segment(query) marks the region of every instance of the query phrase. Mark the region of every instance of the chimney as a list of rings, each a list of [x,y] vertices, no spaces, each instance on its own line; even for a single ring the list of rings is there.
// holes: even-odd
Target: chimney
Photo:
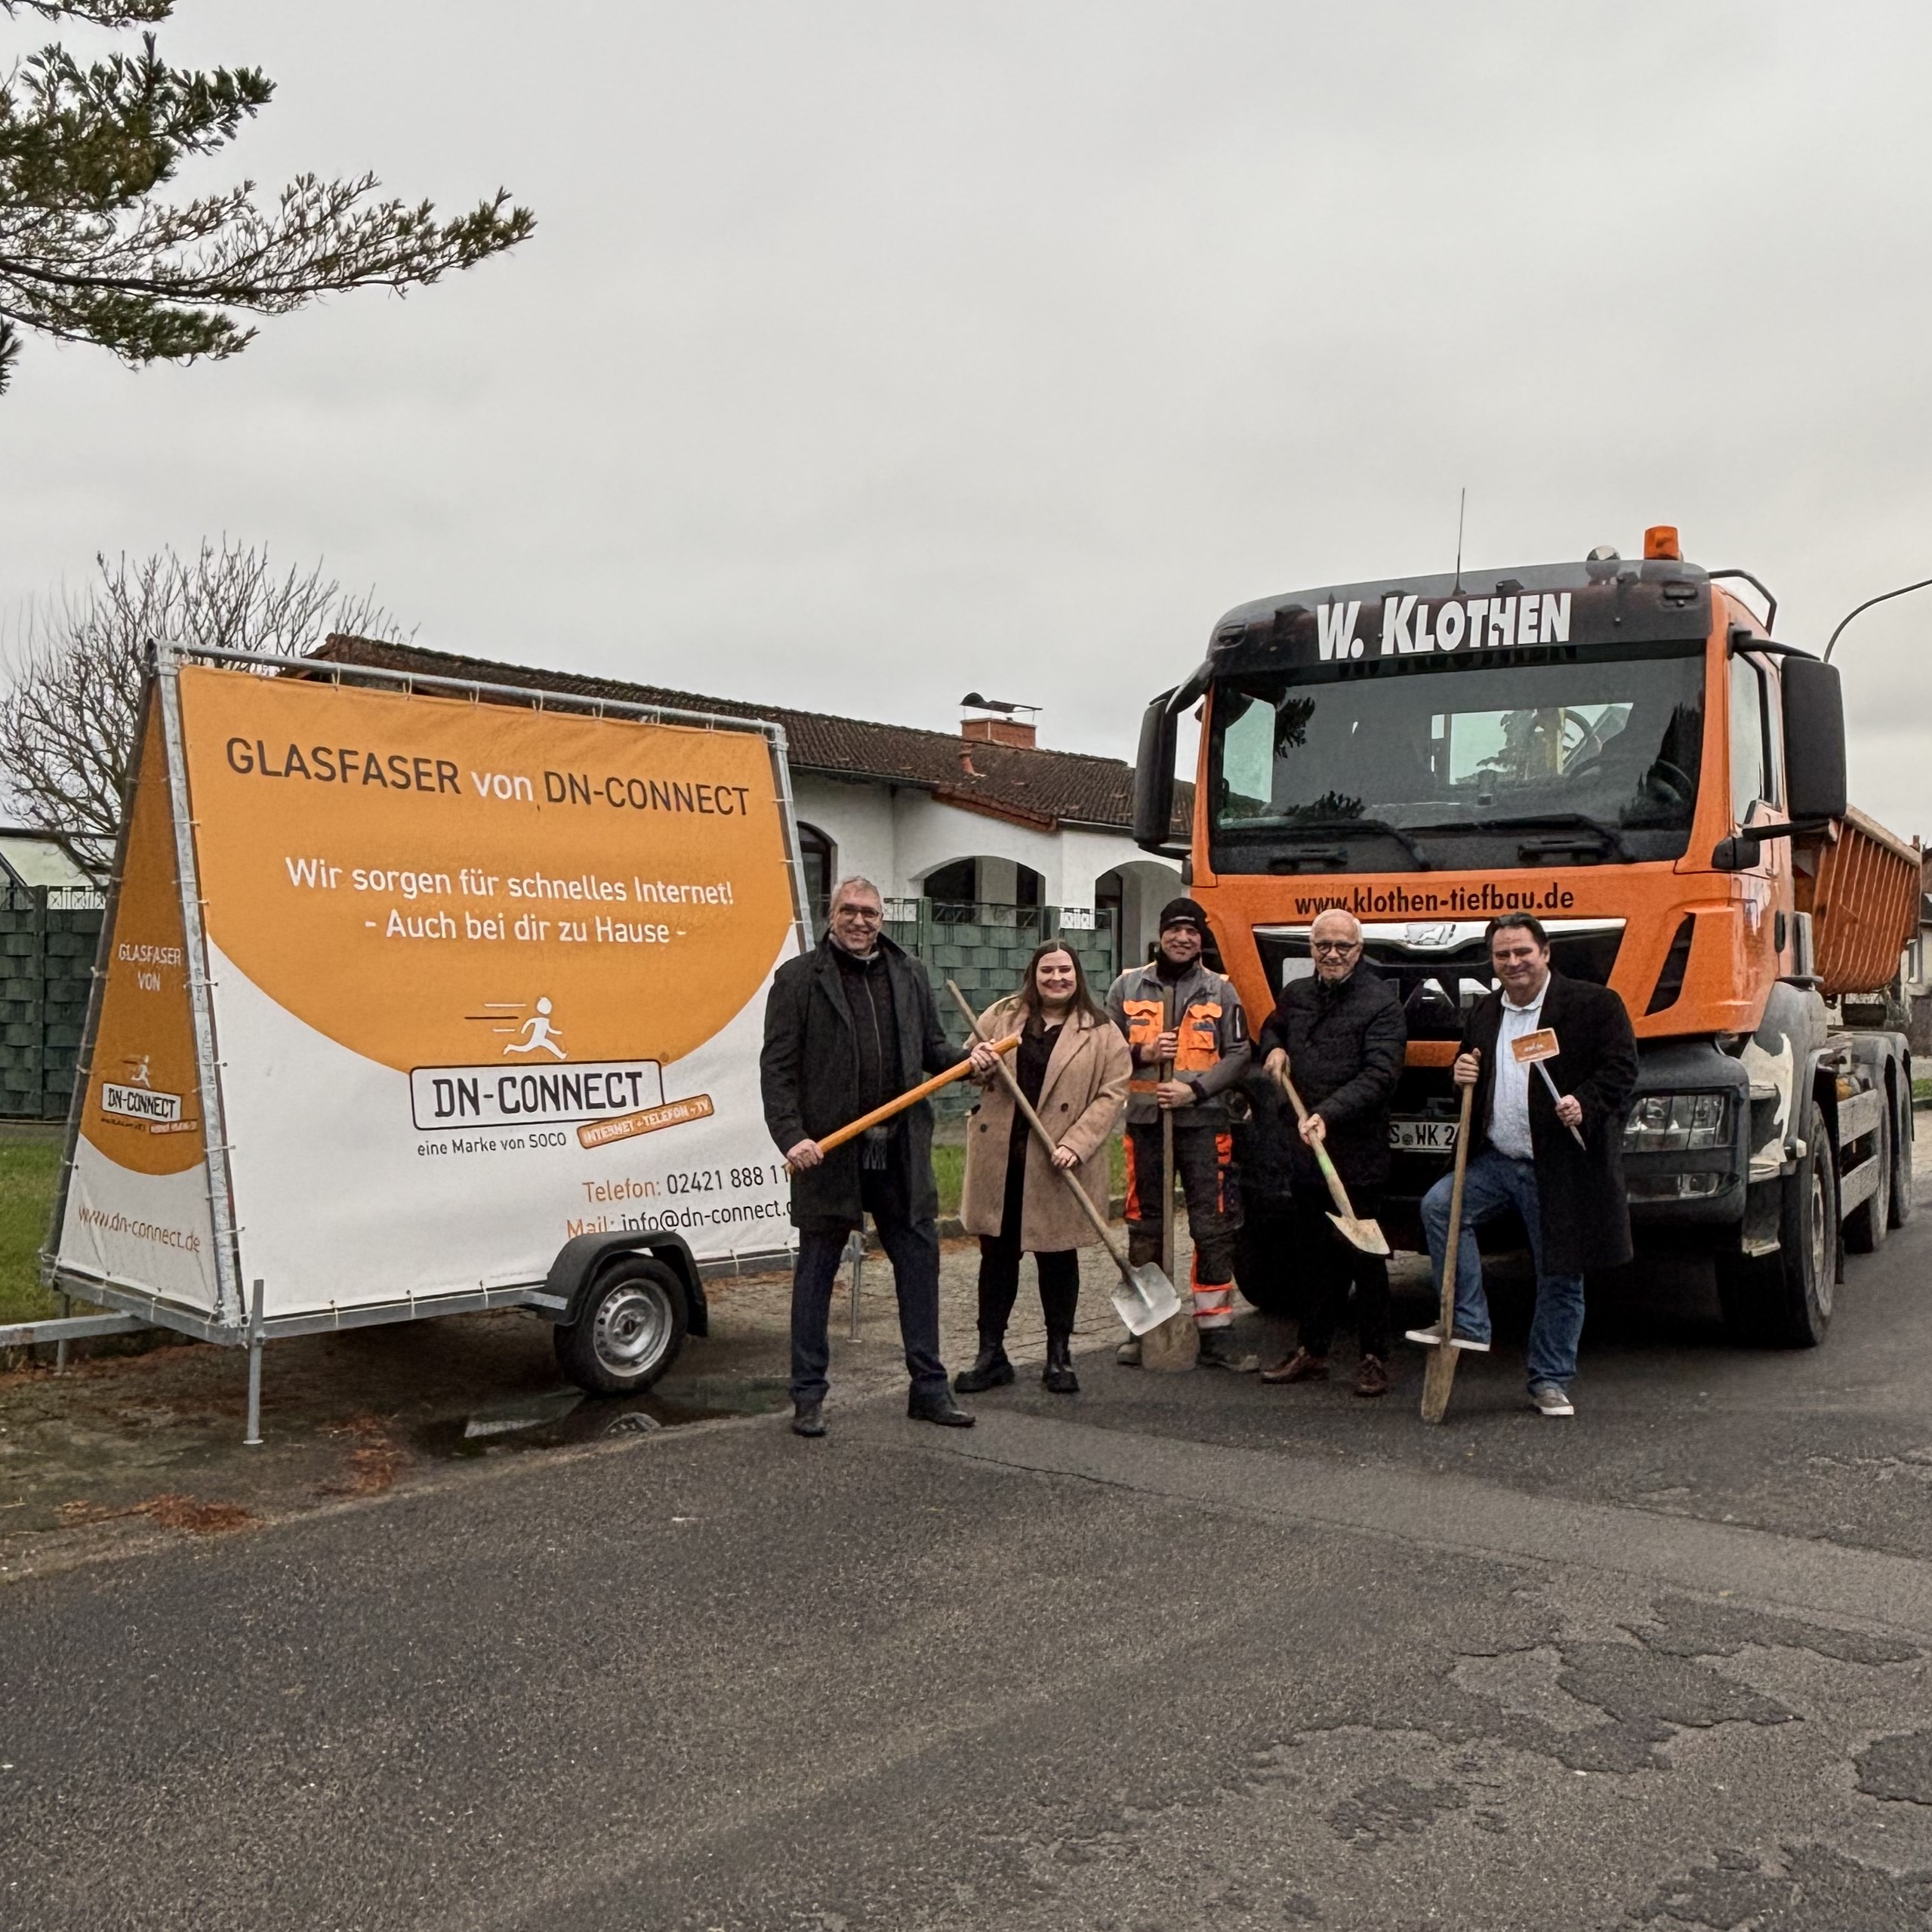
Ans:
[[[1015,718],[997,716],[967,717],[962,721],[961,735],[966,739],[1025,748],[1036,747],[1036,725],[1032,722],[1021,722]]]
[[[966,717],[962,720],[961,735],[965,740],[1024,748],[1035,748],[1037,707],[986,698],[977,690],[967,693],[960,701],[964,707],[994,715]],[[1023,723],[1017,714],[1021,713],[1029,714]]]

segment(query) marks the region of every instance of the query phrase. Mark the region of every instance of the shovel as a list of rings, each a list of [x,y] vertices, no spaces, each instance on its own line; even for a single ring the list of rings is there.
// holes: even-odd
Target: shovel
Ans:
[[[1337,1209],[1329,1216],[1345,1239],[1360,1250],[1385,1259],[1391,1254],[1391,1246],[1376,1221],[1356,1217],[1344,1186],[1323,1145],[1318,1142],[1308,1143]],[[1308,1119],[1308,1111],[1293,1084],[1285,1063],[1277,1074],[1278,1082],[1290,1100],[1299,1123]]]
[[[817,1141],[821,1152],[829,1152],[865,1132],[870,1128],[894,1116],[972,1071],[970,1058],[966,1059]],[[996,1052],[1006,1055],[1015,1049],[1019,1043],[1018,1035],[990,1043]]]
[[[1055,1169],[1093,1225],[1120,1274],[1121,1281],[1111,1299],[1124,1323],[1135,1335],[1143,1336],[1179,1311],[1180,1302],[1167,1274],[1151,1263],[1131,1267],[1116,1244],[1107,1223],[1071,1169]],[[1050,1154],[1058,1145],[1025,1098],[1009,1068],[1003,1058],[998,1070],[1015,1104],[1032,1132]],[[972,1009],[954,982],[946,982],[966,1018],[975,1039],[1000,1049],[1006,1043],[986,1043]]]
[[[1422,1420],[1428,1424],[1441,1424],[1446,1414],[1460,1351],[1450,1345],[1453,1329],[1456,1271],[1470,1126],[1474,1088],[1463,1086],[1455,1157],[1450,1219],[1440,1294],[1441,1345],[1431,1351],[1425,1371],[1421,1409]]]

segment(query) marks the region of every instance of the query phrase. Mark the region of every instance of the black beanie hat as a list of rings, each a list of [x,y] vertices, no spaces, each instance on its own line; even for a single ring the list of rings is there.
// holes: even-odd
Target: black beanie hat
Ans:
[[[1203,908],[1191,898],[1182,896],[1170,900],[1163,909],[1160,915],[1159,929],[1164,932],[1169,926],[1182,923],[1192,923],[1205,938],[1209,932],[1208,920]]]

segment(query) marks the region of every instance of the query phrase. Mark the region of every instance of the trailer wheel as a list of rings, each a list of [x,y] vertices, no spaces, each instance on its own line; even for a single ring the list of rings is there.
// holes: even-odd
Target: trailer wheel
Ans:
[[[1844,1224],[1845,1245],[1850,1252],[1863,1254],[1874,1252],[1883,1243],[1892,1224],[1891,1198],[1895,1183],[1894,1128],[1888,1111],[1881,1110],[1876,1134],[1875,1157],[1878,1172],[1878,1185],[1873,1194],[1845,1218]]]
[[[1807,1154],[1782,1184],[1779,1251],[1763,1257],[1721,1256],[1717,1283],[1727,1327],[1739,1342],[1782,1348],[1811,1348],[1823,1341],[1831,1317],[1838,1269],[1838,1200],[1836,1169],[1823,1111],[1814,1096],[1807,1105],[1801,1123]]]
[[[553,1330],[556,1357],[566,1376],[589,1392],[609,1394],[632,1394],[649,1387],[667,1370],[678,1354],[688,1326],[688,1307],[683,1286],[670,1267],[645,1255],[621,1256],[601,1273],[582,1297],[575,1321]]]

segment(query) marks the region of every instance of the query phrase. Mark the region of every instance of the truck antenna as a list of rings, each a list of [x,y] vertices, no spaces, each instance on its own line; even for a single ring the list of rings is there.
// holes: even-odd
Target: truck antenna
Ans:
[[[1455,591],[1460,594],[1460,573],[1463,547],[1464,524],[1466,505],[1467,489],[1465,485],[1461,490],[1459,498],[1455,572]]]

